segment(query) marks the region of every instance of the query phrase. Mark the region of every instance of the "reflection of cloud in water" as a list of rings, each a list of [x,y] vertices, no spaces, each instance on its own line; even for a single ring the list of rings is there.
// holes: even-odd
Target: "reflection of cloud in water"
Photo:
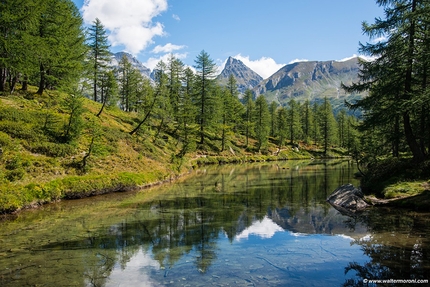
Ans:
[[[238,242],[242,239],[246,239],[251,235],[256,235],[262,238],[270,238],[278,231],[284,231],[284,229],[279,226],[266,216],[265,216],[263,220],[253,222],[253,224],[244,230],[239,234],[235,237]]]
[[[106,283],[105,287],[114,286],[149,286],[147,287],[155,286],[159,286],[159,284],[153,281],[148,274],[145,269],[152,268],[159,269],[160,267],[159,263],[155,260],[148,254],[141,250],[127,262],[126,266],[123,270],[119,263],[116,264],[109,277]]]

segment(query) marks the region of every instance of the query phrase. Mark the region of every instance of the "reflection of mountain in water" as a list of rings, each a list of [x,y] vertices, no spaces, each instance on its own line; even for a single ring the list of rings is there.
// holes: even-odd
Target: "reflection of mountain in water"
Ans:
[[[320,205],[311,209],[301,208],[294,213],[296,214],[290,214],[288,208],[284,208],[269,210],[268,215],[274,222],[285,230],[288,230],[294,233],[313,234],[344,235],[356,238],[364,237],[368,232],[366,226],[360,224],[356,225],[354,230],[345,225],[345,222],[348,218],[342,215],[334,209],[324,210]]]

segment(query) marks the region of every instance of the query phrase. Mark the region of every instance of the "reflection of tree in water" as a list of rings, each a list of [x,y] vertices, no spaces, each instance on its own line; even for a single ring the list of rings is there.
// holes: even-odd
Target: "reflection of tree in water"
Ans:
[[[197,270],[207,272],[217,255],[218,249],[217,243],[221,234],[225,234],[232,243],[236,236],[256,222],[270,216],[279,225],[297,232],[326,233],[332,231],[332,221],[324,221],[330,207],[325,204],[324,190],[334,190],[343,179],[343,171],[331,166],[316,164],[309,166],[289,166],[287,162],[264,166],[227,169],[223,167],[215,172],[181,183],[175,184],[155,198],[129,202],[119,209],[106,210],[90,215],[84,212],[81,216],[82,222],[58,221],[55,226],[63,236],[54,238],[52,234],[50,243],[45,242],[39,246],[31,247],[48,253],[59,252],[64,255],[59,264],[65,265],[71,278],[70,282],[77,286],[104,286],[112,272],[117,266],[124,270],[131,259],[141,251],[145,254],[151,254],[162,268],[173,268],[184,255],[191,253]],[[46,238],[44,228],[33,237]],[[55,278],[40,272],[39,278]],[[341,225],[343,219],[339,219],[335,227]],[[302,222],[312,222],[307,225]],[[51,264],[59,265],[57,261]]]
[[[387,280],[392,279],[429,279],[427,274],[430,274],[430,242],[426,235],[430,227],[430,222],[427,216],[405,211],[393,211],[381,208],[375,208],[355,218],[356,222],[361,222],[367,225],[371,235],[355,240],[354,244],[361,245],[363,252],[372,260],[362,265],[356,262],[351,262],[345,269],[345,273],[355,271],[358,279],[350,279],[345,282],[343,286],[363,286],[363,280],[366,279],[370,280],[375,279]],[[350,226],[352,221],[348,222]],[[396,284],[386,285],[389,286]]]

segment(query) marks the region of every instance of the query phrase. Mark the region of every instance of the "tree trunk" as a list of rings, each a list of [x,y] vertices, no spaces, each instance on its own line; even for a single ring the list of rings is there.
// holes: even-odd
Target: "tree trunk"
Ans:
[[[6,90],[7,74],[7,68],[1,68],[0,71],[0,92],[5,92]]]
[[[412,80],[414,60],[415,38],[415,20],[411,18],[411,22],[409,30],[409,39],[407,55],[407,66],[405,74],[405,87],[403,96],[403,100],[410,100],[410,95],[412,91]],[[408,111],[404,111],[403,116],[404,130],[406,139],[411,152],[412,152],[414,161],[416,162],[420,162],[424,160],[424,155],[421,150],[419,145],[413,133],[410,117]],[[416,10],[417,1],[413,0],[412,5],[411,11],[413,14]]]
[[[16,74],[12,77],[10,89],[10,94],[14,94],[13,93],[15,90],[16,84],[18,80],[18,75]]]
[[[28,89],[28,74],[27,76],[25,73],[24,78],[22,82],[22,86],[21,90],[23,91],[27,91]]]
[[[407,112],[403,112],[403,120],[405,136],[409,147],[413,155],[413,160],[416,162],[422,162],[425,158],[424,154],[423,154],[419,145],[416,140],[415,136],[414,136],[410,120],[410,116]]]
[[[43,64],[41,62],[40,67],[40,77],[39,88],[36,94],[42,95],[45,87],[45,83],[46,81],[45,76],[45,72]]]
[[[147,113],[144,118],[138,125],[136,128],[129,132],[130,135],[132,135],[138,131],[143,123],[147,120],[151,113],[156,101],[156,97],[154,97],[154,99]]]
[[[394,128],[394,137],[392,145],[392,151],[393,157],[399,157],[399,153],[400,135],[400,127],[399,116],[396,115],[395,119]]]

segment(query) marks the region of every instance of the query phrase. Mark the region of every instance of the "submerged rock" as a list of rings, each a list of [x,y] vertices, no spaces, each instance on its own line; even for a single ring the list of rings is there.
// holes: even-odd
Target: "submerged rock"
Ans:
[[[332,206],[341,211],[348,212],[346,213],[360,211],[364,209],[370,205],[364,200],[364,195],[360,189],[355,187],[351,184],[347,184],[337,188],[327,199],[327,200]]]

